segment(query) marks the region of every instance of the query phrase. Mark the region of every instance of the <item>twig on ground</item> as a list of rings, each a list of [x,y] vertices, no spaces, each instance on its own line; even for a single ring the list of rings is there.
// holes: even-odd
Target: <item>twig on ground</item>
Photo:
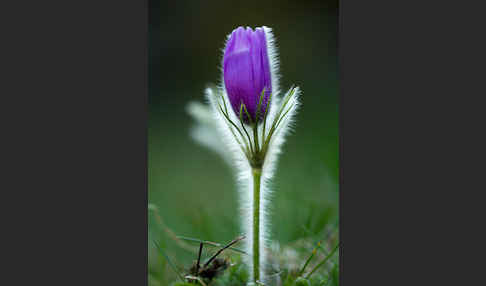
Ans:
[[[225,245],[216,242],[200,240],[200,239],[183,236],[177,236],[178,239],[184,240],[201,243],[211,246],[216,247],[222,247]],[[228,249],[244,254],[248,254],[246,252],[240,249],[232,247],[228,247]]]
[[[200,283],[201,283],[202,286],[207,286],[204,282],[200,277],[190,275],[186,275],[185,278],[188,279],[196,280]]]
[[[245,236],[241,236],[239,237],[238,237],[222,248],[215,253],[203,266],[203,268],[206,268],[212,260],[213,260],[223,251],[228,248],[232,245],[236,243],[245,238]]]

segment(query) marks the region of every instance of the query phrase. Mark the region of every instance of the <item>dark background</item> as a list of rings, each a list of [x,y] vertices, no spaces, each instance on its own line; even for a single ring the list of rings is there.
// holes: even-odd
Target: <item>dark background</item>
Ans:
[[[310,232],[320,234],[327,226],[337,233],[338,214],[339,156],[338,102],[339,92],[337,45],[338,17],[338,1],[176,1],[150,1],[149,14],[149,102],[148,145],[148,181],[149,203],[157,207],[164,224],[176,234],[223,242],[233,239],[239,232],[236,189],[232,172],[218,156],[195,142],[188,135],[193,121],[184,108],[190,100],[204,101],[203,90],[210,83],[218,83],[221,77],[219,70],[226,36],[239,25],[254,27],[265,25],[273,28],[280,58],[281,90],[287,91],[292,84],[300,86],[303,92],[301,97],[302,107],[298,113],[294,132],[289,136],[280,159],[274,182],[272,229],[273,238],[284,245]],[[193,255],[177,247],[154,217],[153,213],[149,213],[149,268],[156,272],[156,252],[151,240],[160,241],[183,266],[193,259]]]

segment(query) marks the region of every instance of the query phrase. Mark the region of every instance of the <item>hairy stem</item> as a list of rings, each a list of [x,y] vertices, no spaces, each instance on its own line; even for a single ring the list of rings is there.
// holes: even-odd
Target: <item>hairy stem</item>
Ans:
[[[253,276],[255,281],[258,281],[260,277],[259,278],[260,260],[259,262],[260,254],[259,252],[260,248],[260,240],[259,242],[260,234],[260,192],[261,178],[262,168],[252,168],[253,180]]]

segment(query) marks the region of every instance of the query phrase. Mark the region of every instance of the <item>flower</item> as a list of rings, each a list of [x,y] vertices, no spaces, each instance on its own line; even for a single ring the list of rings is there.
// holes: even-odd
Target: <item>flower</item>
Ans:
[[[265,92],[258,115],[260,122],[264,115],[268,106],[269,97],[272,91],[272,86],[270,65],[267,47],[267,39],[263,27],[257,28],[253,31],[250,27],[245,28],[239,27],[231,33],[225,47],[223,61],[223,71],[224,83],[229,100],[236,115],[240,117],[241,104],[244,104],[253,122],[257,120],[257,112],[262,92]],[[246,124],[250,122],[244,110],[242,116]]]
[[[250,273],[249,281],[267,283],[266,266],[270,262],[266,246],[270,240],[269,229],[270,222],[266,213],[270,202],[270,188],[268,183],[273,177],[281,148],[295,118],[296,111],[299,106],[300,88],[294,87],[284,94],[279,94],[278,73],[278,57],[271,28],[263,26],[255,29],[239,27],[228,36],[223,57],[223,83],[221,87],[208,87],[205,92],[210,105],[206,109],[199,106],[192,106],[189,110],[198,122],[194,138],[205,146],[209,145],[226,159],[237,173],[242,213],[242,230],[247,236],[245,243],[245,251],[248,255],[244,257]]]

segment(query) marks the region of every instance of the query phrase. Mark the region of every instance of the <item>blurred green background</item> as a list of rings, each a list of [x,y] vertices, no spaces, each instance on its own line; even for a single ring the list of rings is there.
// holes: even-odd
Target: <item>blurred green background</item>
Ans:
[[[339,93],[337,43],[338,17],[338,1],[149,1],[149,84],[148,177],[149,203],[157,207],[164,224],[176,234],[220,242],[228,242],[240,233],[236,189],[232,172],[218,155],[194,142],[188,134],[193,121],[184,108],[190,100],[204,101],[203,90],[210,83],[218,83],[221,77],[219,70],[223,46],[227,34],[240,25],[254,27],[265,25],[273,28],[280,57],[281,90],[286,91],[293,84],[300,86],[303,92],[301,98],[302,106],[298,114],[294,132],[289,136],[280,159],[274,181],[274,194],[272,216],[272,238],[282,244],[289,243],[307,234],[324,235],[324,228],[331,226],[336,228],[338,220],[339,145],[338,114],[338,99]],[[193,254],[177,246],[150,211],[149,216],[149,273],[156,270],[158,260],[152,241],[158,241],[181,266],[187,265],[195,258]]]

